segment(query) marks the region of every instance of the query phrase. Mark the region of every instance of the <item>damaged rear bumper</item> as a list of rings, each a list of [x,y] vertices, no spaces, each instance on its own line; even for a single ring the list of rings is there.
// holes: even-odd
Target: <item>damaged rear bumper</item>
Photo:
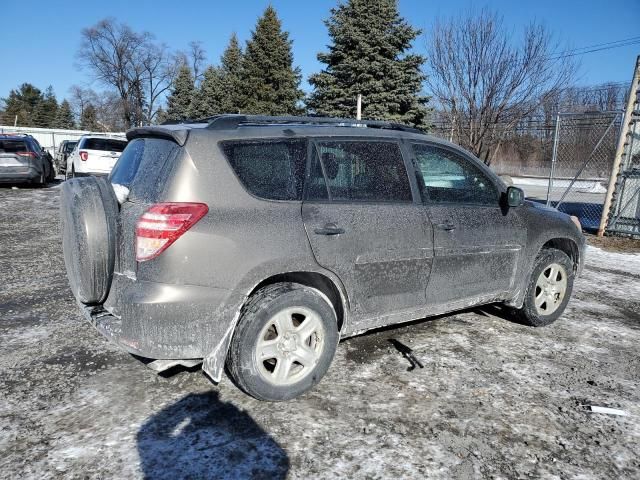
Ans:
[[[190,360],[205,359],[205,366],[205,370],[214,380],[219,381],[224,363],[223,357],[215,360],[216,368],[212,370],[206,367],[212,363],[210,357],[214,351],[226,355],[226,348],[221,348],[228,340],[228,333],[233,316],[223,314],[230,292],[224,289],[187,285],[166,284],[136,280],[116,273],[113,278],[110,292],[104,306],[92,306],[81,305],[85,318],[103,335],[129,353],[150,359],[172,361]]]

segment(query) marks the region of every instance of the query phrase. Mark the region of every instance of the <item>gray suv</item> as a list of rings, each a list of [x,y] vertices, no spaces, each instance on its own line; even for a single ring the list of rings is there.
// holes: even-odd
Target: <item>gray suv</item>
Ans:
[[[221,115],[197,123],[136,128],[126,133],[129,143],[108,178],[77,178],[63,184],[61,208],[65,262],[72,290],[85,315],[100,332],[159,371],[175,365],[198,365],[217,383],[224,369],[239,388],[258,399],[276,401],[294,398],[318,383],[331,363],[339,340],[372,329],[493,302],[506,304],[522,322],[534,326],[548,325],[561,315],[569,300],[574,279],[584,264],[585,241],[577,221],[560,212],[525,200],[520,189],[506,186],[488,167],[459,147],[399,124],[347,119]]]

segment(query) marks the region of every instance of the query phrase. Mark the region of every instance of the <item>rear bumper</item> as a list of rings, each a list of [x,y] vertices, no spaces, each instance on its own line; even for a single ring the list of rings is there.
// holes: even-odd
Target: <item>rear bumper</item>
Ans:
[[[165,284],[134,280],[128,277],[115,274],[109,296],[103,307],[92,307],[82,306],[85,316],[96,328],[102,334],[130,353],[153,359],[192,359],[205,357],[223,340],[228,324],[221,317],[222,306],[229,295],[228,290],[197,286]]]
[[[32,182],[39,180],[42,172],[33,165],[29,164],[28,165],[14,166],[4,166],[0,165],[0,183]]]

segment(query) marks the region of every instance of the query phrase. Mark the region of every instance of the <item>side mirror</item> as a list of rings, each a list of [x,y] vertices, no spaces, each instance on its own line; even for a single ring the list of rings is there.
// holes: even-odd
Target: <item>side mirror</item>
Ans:
[[[523,190],[517,187],[513,186],[509,186],[506,193],[507,199],[507,205],[510,207],[516,207],[520,206],[524,203],[525,195]]]

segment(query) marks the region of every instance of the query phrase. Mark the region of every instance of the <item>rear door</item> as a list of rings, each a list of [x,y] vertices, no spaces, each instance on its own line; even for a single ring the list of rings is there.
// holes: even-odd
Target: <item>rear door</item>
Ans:
[[[501,296],[512,289],[516,267],[526,240],[526,229],[516,209],[510,209],[501,204],[501,187],[474,159],[462,155],[458,150],[437,144],[415,142],[410,145],[415,156],[416,172],[426,208],[434,229],[434,260],[432,273],[426,294],[429,305],[446,305],[452,303],[473,304],[478,297]]]
[[[315,256],[319,264],[335,273],[342,281],[348,293],[353,316],[352,328],[356,330],[374,327],[385,314],[420,306],[425,303],[425,288],[430,272],[433,248],[431,227],[424,215],[422,205],[414,202],[409,178],[399,144],[394,141],[349,140],[333,140],[318,140],[312,147],[311,164],[305,187],[305,198],[302,209],[303,221]]]
[[[88,171],[99,173],[109,173],[113,168],[121,153],[126,146],[127,142],[123,140],[103,138],[88,138],[85,141],[81,150],[86,151],[88,156],[86,167]]]

